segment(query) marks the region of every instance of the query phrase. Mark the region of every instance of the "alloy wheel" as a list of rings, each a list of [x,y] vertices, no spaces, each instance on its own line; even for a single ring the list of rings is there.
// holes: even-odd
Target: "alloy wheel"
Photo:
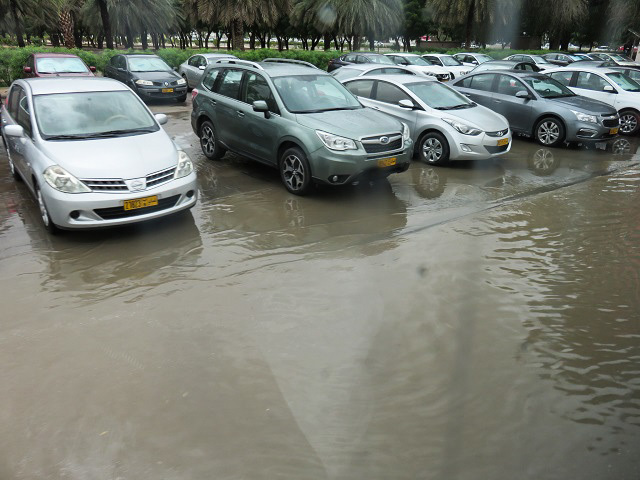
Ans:
[[[301,160],[295,155],[288,155],[283,161],[282,165],[283,177],[289,188],[294,191],[300,190],[303,186],[305,181],[305,174],[306,174],[304,166]]]
[[[215,135],[213,131],[209,126],[205,126],[202,131],[201,142],[202,147],[204,151],[207,156],[213,155],[215,148],[215,141],[216,143]]]
[[[620,117],[620,128],[621,132],[626,133],[630,133],[634,131],[638,126],[638,120],[635,115],[630,113],[626,113]]]
[[[45,227],[49,227],[50,220],[41,192],[39,188],[36,189],[37,195],[37,199],[40,212],[41,213],[41,217],[45,226]]]
[[[429,138],[423,143],[422,148],[424,158],[430,163],[437,163],[441,159],[443,152],[443,147],[439,140],[433,137]]]
[[[560,135],[560,130],[558,124],[552,121],[548,120],[539,125],[537,134],[540,142],[546,145],[551,145],[555,143],[558,139]]]
[[[556,161],[553,153],[551,150],[544,148],[539,148],[535,153],[533,159],[533,164],[535,169],[540,171],[544,171],[548,170],[553,167]]]

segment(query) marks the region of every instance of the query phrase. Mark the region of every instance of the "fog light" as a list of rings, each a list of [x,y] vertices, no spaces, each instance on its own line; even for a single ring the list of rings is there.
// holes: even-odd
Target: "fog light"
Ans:
[[[590,129],[580,129],[578,132],[579,137],[580,136],[587,137],[593,137],[597,135],[597,131]]]
[[[193,190],[189,190],[186,195],[188,198],[192,198],[194,196],[195,192]]]
[[[80,214],[80,212],[76,210],[72,211],[71,210],[70,214],[69,214],[72,219],[77,220],[79,218]]]
[[[468,153],[472,152],[472,150],[470,146],[465,144],[460,144],[461,150]]]
[[[338,176],[336,175],[335,175],[332,177],[332,181],[335,182],[339,181],[338,180]]]

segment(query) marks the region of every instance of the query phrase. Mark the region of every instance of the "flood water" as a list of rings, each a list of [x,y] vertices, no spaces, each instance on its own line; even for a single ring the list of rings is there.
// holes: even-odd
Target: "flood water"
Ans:
[[[415,162],[409,170],[378,185],[321,190],[304,199],[287,194],[275,171],[233,156],[215,163],[204,159],[184,113],[176,113],[166,128],[197,162],[201,202],[189,213],[133,227],[49,236],[41,225],[37,208],[24,186],[11,181],[4,152],[0,161],[0,479],[341,479],[505,479],[640,479],[640,160],[638,139],[624,140],[603,149],[542,148],[528,140],[516,140],[512,153],[495,161],[431,167]]]

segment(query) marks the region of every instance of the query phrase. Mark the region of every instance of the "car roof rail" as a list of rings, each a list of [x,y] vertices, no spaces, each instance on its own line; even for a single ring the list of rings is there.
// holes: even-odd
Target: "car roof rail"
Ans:
[[[318,67],[309,62],[299,60],[284,58],[267,58],[262,60],[262,62],[275,63],[285,63],[296,64],[310,67],[316,69],[318,69]]]
[[[232,58],[221,58],[223,59],[219,59],[214,63],[229,64],[236,64],[249,66],[262,70],[264,70],[264,68],[256,62],[251,61]]]

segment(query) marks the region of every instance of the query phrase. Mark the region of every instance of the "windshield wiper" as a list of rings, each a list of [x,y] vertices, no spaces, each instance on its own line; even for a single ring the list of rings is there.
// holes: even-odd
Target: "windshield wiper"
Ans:
[[[116,137],[124,135],[128,135],[142,133],[150,133],[158,131],[152,128],[140,128],[138,129],[128,129],[114,130],[102,132],[95,133],[87,135],[88,138],[95,138]]]
[[[435,109],[442,110],[449,110],[464,109],[472,107],[476,105],[474,103],[471,103],[467,104],[461,104],[453,106],[445,107],[435,107]]]
[[[323,109],[312,110],[296,111],[291,113],[294,113],[299,114],[320,113],[331,111],[352,110],[359,109],[362,107],[353,106],[355,107],[338,107]]]
[[[45,136],[45,140],[74,140],[91,138],[92,136],[93,135],[79,134],[70,134],[66,135],[62,134],[64,135],[49,135]]]

